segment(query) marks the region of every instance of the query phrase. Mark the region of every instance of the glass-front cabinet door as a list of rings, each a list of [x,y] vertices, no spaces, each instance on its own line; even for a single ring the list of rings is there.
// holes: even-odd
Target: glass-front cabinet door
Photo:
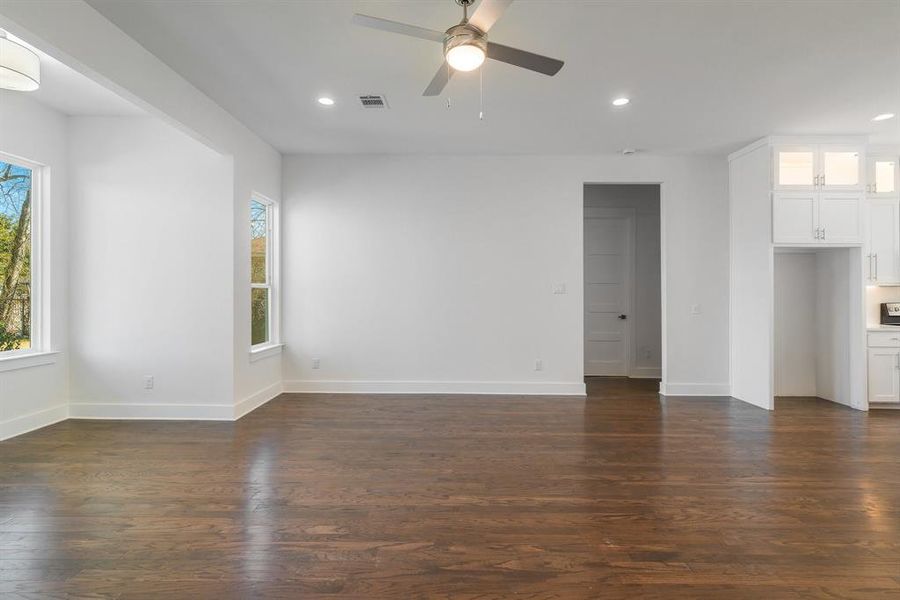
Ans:
[[[782,190],[792,190],[799,191],[816,189],[818,172],[817,150],[815,146],[777,146],[775,150],[775,188]]]
[[[898,157],[874,156],[868,159],[866,191],[869,196],[882,197],[895,197],[900,196],[900,161]]]
[[[781,145],[775,147],[774,167],[775,189],[785,191],[845,191],[865,189],[866,174],[863,159],[864,153],[861,147],[849,145]]]
[[[862,158],[862,153],[859,148],[848,146],[821,146],[819,154],[819,178],[817,182],[820,189],[831,190],[849,190],[862,189],[864,176]]]

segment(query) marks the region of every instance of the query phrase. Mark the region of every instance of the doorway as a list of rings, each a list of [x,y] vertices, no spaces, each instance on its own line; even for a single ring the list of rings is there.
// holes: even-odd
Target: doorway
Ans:
[[[584,370],[586,376],[611,376],[658,379],[661,375],[661,262],[660,239],[660,186],[656,184],[585,184],[584,189]]]

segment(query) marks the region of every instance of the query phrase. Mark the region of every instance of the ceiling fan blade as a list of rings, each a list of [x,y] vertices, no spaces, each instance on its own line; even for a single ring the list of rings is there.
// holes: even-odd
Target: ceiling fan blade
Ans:
[[[423,96],[439,96],[455,71],[445,63],[442,63],[432,80],[423,93]]]
[[[503,14],[513,0],[482,0],[470,18],[469,22],[483,32],[487,33],[490,29]]]
[[[384,31],[401,34],[427,40],[443,43],[445,34],[442,32],[389,20],[361,14],[354,14],[351,20],[354,24]]]
[[[564,62],[559,60],[503,45],[489,42],[487,46],[487,57],[496,60],[551,76],[555,75],[563,66]]]

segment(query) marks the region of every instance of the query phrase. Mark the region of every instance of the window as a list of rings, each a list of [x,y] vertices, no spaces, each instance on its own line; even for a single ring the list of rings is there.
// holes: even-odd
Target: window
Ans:
[[[274,202],[260,196],[254,196],[250,202],[251,266],[251,344],[253,348],[278,344],[278,308],[277,279],[278,275],[275,236],[276,229],[277,207]]]
[[[38,236],[36,236],[39,211],[39,167],[21,160],[0,154],[0,353],[24,353],[39,348],[39,285]]]

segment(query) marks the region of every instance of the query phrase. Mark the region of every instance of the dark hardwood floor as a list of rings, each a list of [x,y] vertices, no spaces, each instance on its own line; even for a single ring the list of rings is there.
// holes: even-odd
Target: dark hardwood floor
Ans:
[[[0,444],[0,598],[450,598],[487,600],[497,598],[900,598],[900,411],[860,413],[822,401],[782,400],[773,414],[730,400],[657,398],[655,381],[590,380],[589,398],[428,396],[285,395],[235,423],[68,421]]]

